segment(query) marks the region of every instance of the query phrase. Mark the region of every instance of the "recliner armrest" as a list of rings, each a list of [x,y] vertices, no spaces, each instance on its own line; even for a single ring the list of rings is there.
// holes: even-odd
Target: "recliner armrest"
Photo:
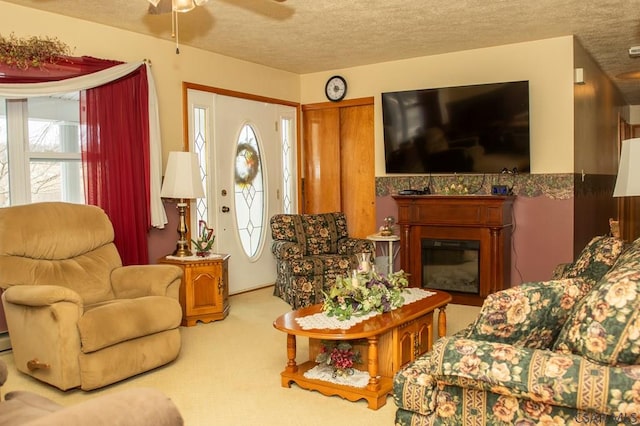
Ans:
[[[180,267],[173,265],[130,265],[114,269],[111,274],[111,284],[116,298],[121,299],[128,299],[147,296],[166,296],[175,298],[177,300],[179,297],[179,290],[183,272]]]
[[[8,302],[17,305],[31,306],[35,307],[52,305],[61,302],[68,302],[76,304],[81,308],[83,307],[83,301],[78,293],[68,288],[54,285],[18,285],[7,288],[3,293],[2,298]]]

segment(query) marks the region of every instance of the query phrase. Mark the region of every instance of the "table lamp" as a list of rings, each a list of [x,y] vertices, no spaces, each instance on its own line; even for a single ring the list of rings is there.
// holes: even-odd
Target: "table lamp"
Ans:
[[[640,196],[640,138],[634,138],[622,141],[621,155],[618,173],[614,190],[613,197]]]
[[[205,197],[198,161],[198,157],[195,153],[187,152],[178,152],[174,151],[169,153],[168,161],[161,191],[161,197],[168,198],[178,199],[177,207],[179,218],[177,232],[179,236],[176,249],[173,255],[179,257],[186,257],[192,255],[187,238],[188,229],[186,221],[186,214],[187,200]]]

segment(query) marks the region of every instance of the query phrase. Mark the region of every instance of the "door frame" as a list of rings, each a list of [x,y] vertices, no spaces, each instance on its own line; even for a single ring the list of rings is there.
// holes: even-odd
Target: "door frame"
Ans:
[[[297,204],[297,211],[301,211],[302,193],[301,158],[301,106],[299,103],[237,91],[194,83],[188,82],[182,82],[182,128],[183,132],[182,151],[189,151],[189,128],[188,124],[189,120],[188,90],[190,89],[198,91],[255,101],[287,106],[295,108],[296,112],[296,172]],[[188,204],[187,213],[187,219],[191,224],[191,219],[190,204]],[[187,240],[190,241],[191,237],[191,229],[188,230]]]

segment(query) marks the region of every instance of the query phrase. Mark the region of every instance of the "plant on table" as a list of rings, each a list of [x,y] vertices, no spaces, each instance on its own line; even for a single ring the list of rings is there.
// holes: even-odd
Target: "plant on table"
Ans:
[[[341,376],[349,376],[355,373],[354,365],[363,363],[359,352],[354,350],[352,345],[347,342],[335,342],[331,341],[325,342],[323,341],[320,351],[315,360],[318,364],[331,366],[333,369],[333,378]]]
[[[196,255],[202,257],[206,257],[210,252],[212,248],[213,244],[215,240],[214,230],[212,228],[208,228],[207,223],[203,220],[199,220],[199,228],[198,235],[197,239],[193,239],[191,240],[195,247],[196,251]]]
[[[340,320],[347,320],[354,316],[361,316],[373,312],[383,313],[402,306],[404,302],[403,291],[408,285],[407,274],[402,270],[385,276],[373,271],[366,273],[358,273],[354,271],[351,277],[337,277],[335,283],[330,289],[328,294],[324,293],[323,311],[329,316],[335,317]]]

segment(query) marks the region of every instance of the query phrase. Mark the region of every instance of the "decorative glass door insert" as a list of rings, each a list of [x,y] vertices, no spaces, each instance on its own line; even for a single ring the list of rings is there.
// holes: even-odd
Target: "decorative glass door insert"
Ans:
[[[250,124],[245,124],[242,128],[238,137],[234,171],[235,215],[239,236],[243,249],[250,259],[255,256],[261,243],[265,212],[264,184],[262,162],[257,136]]]

